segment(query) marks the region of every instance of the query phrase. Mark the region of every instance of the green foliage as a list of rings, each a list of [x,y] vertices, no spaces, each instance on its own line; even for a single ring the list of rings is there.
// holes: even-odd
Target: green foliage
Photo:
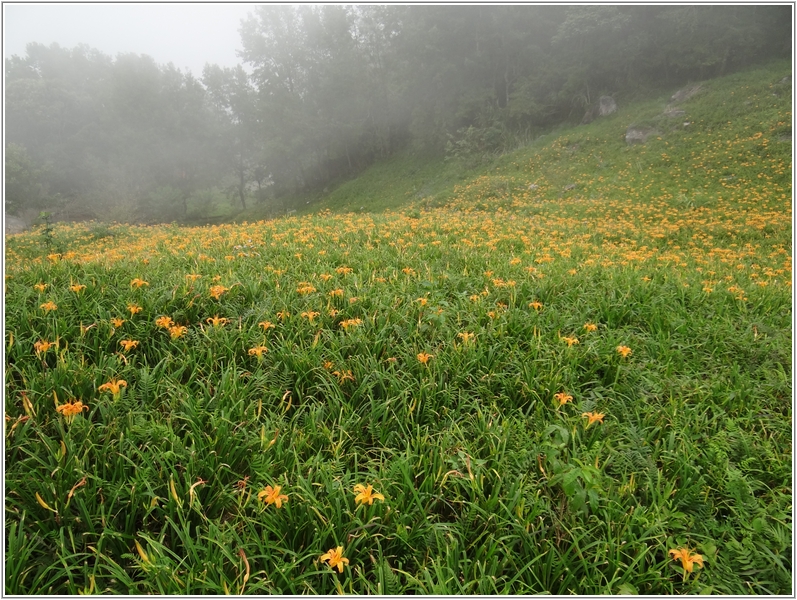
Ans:
[[[53,226],[50,213],[46,212],[40,212],[38,219],[41,223],[40,235],[42,243],[46,250],[50,252],[54,252],[54,245]]]
[[[446,145],[446,159],[458,159],[463,161],[467,167],[472,168],[486,162],[495,153],[503,149],[504,132],[500,126],[495,125],[485,128],[475,128],[471,126],[459,129],[455,137],[449,134],[449,139]]]
[[[40,209],[46,202],[46,193],[42,181],[43,170],[36,167],[25,148],[17,144],[11,143],[5,146],[5,166],[4,177],[5,209],[8,214],[16,214],[25,209]]]
[[[786,594],[792,587],[791,149],[772,136],[787,120],[792,98],[778,83],[789,65],[778,64],[711,82],[685,106],[693,128],[674,129],[638,148],[621,139],[628,117],[654,118],[666,102],[661,97],[585,127],[557,131],[470,174],[459,165],[400,155],[333,191],[340,211],[213,227],[78,225],[49,227],[56,255],[42,242],[43,229],[9,237],[6,252],[6,593],[229,594]],[[359,212],[346,205],[379,196],[385,187],[384,214]],[[680,548],[704,560],[690,575],[669,552]],[[426,185],[450,207],[432,207],[427,192],[407,204],[414,185]],[[340,545],[348,562],[340,573],[320,560]],[[57,408],[73,398],[88,407],[68,423]],[[358,505],[357,485],[371,485],[385,499]],[[289,497],[280,508],[257,497],[268,485]],[[166,315],[185,329],[175,336],[157,321]],[[103,385],[122,378],[117,395]],[[137,340],[140,345],[124,351],[121,340]]]
[[[53,225],[47,215],[39,229],[8,238],[6,247],[5,408],[6,588],[8,594],[583,594],[787,594],[792,587],[792,432],[791,145],[780,138],[790,125],[789,64],[775,63],[704,83],[704,91],[683,104],[689,126],[660,119],[672,91],[584,127],[560,129],[470,172],[457,162],[400,154],[330,192],[323,214],[200,228],[106,224]],[[625,127],[633,120],[657,125],[662,133],[642,146],[625,145]],[[704,562],[690,574],[669,553],[677,548],[699,553]],[[321,556],[341,545],[349,562],[340,573],[322,562]],[[385,498],[367,506],[356,502],[355,485],[370,485]],[[257,496],[276,485],[288,498],[280,509]],[[73,399],[85,403],[70,423],[57,408]],[[166,315],[186,330],[175,335],[156,321]],[[117,394],[103,384],[124,379]],[[140,345],[124,351],[121,340],[137,340]]]
[[[145,222],[163,222],[176,221],[187,216],[186,198],[184,193],[180,190],[171,186],[163,186],[154,189],[139,202],[137,213],[138,219]]]
[[[213,118],[205,102],[205,89],[189,74],[183,74],[172,66],[157,66],[150,57],[127,54],[113,59],[83,45],[70,49],[31,43],[25,57],[13,56],[6,59],[6,106],[8,151],[5,166],[16,174],[9,183],[25,189],[11,194],[10,199],[23,208],[30,206],[52,212],[56,220],[87,220],[109,212],[131,221],[140,200],[164,187],[178,188],[187,195],[215,182],[224,172],[218,152],[223,148],[214,142]],[[153,206],[144,217],[170,220],[182,212],[179,204]],[[18,148],[23,147],[30,158],[28,163],[20,162]],[[33,190],[47,190],[46,196]],[[24,203],[17,197],[24,191]]]

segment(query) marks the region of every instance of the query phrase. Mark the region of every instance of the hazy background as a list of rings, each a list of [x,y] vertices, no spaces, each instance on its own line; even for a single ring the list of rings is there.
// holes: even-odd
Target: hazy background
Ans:
[[[610,96],[621,107],[636,99],[670,94],[686,83],[704,80],[792,54],[792,5],[613,5],[141,4],[4,4],[4,212],[30,221],[47,211],[55,219],[198,223],[219,222],[238,214],[277,215],[295,208],[307,194],[319,194],[353,178],[372,165],[403,153],[472,165],[518,147],[559,125],[586,122],[595,116],[601,96]]]
[[[5,57],[13,54],[24,55],[27,43],[36,42],[48,46],[54,43],[70,48],[80,44],[85,44],[111,56],[131,52],[150,55],[160,64],[173,63],[175,67],[190,71],[199,78],[206,62],[226,67],[232,67],[239,63],[236,52],[241,46],[239,33],[240,21],[256,7],[251,4],[226,3],[222,4],[101,4],[81,5],[59,4],[3,4],[3,41]]]

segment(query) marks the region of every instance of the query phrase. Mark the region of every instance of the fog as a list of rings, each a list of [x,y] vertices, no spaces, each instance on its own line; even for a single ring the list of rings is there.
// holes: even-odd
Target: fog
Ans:
[[[59,4],[6,4],[3,8],[3,40],[5,56],[16,55],[25,56],[26,44],[34,42],[49,46],[54,43],[67,48],[85,44],[111,56],[121,53],[147,54],[160,64],[172,63],[178,68],[190,71],[199,78],[206,63],[216,64],[226,67],[233,67],[240,62],[236,54],[240,47],[239,25],[242,19],[256,7],[251,4],[212,4],[95,4],[91,5]]]
[[[214,222],[237,213],[280,214],[292,208],[298,196],[350,179],[375,162],[406,151],[470,162],[509,150],[560,123],[579,123],[605,94],[617,101],[728,73],[763,61],[791,55],[791,6],[476,6],[212,5],[4,5],[5,212],[28,220],[46,210],[56,219],[99,219],[135,222]]]

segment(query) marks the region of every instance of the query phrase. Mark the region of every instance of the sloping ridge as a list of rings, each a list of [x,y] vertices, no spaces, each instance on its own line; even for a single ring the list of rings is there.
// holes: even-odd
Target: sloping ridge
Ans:
[[[374,165],[351,181],[345,182],[327,193],[301,200],[298,213],[347,212],[421,211],[444,207],[456,210],[518,210],[581,199],[594,199],[610,193],[625,193],[634,188],[637,197],[671,197],[682,203],[699,203],[743,182],[755,187],[765,183],[790,191],[791,172],[780,169],[762,174],[761,169],[791,158],[791,64],[785,60],[708,81],[690,83],[651,98],[623,105],[614,113],[584,125],[561,127],[501,156],[475,157],[470,161],[434,158],[406,152]],[[733,146],[732,156],[718,151],[720,140]]]

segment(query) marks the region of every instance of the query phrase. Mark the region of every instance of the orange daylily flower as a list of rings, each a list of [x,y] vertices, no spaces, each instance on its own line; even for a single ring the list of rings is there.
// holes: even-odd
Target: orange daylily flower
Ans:
[[[586,427],[588,427],[595,422],[603,423],[603,418],[605,417],[605,413],[585,412],[582,413],[582,417],[588,417],[588,422]]]
[[[50,347],[56,344],[53,342],[49,342],[45,340],[41,340],[34,343],[34,348],[37,355],[43,352],[46,352]]]
[[[271,328],[275,328],[275,325],[269,321],[264,321],[259,323],[259,326],[263,328],[265,332],[266,331]]]
[[[112,380],[106,383],[99,386],[98,388],[98,392],[109,391],[115,396],[119,394],[121,390],[121,387],[127,387],[127,381],[119,379],[121,380]]]
[[[354,493],[358,495],[355,498],[355,503],[372,505],[374,500],[383,500],[385,499],[383,495],[374,491],[370,483],[367,487],[361,484],[356,484],[353,489]]]
[[[332,374],[336,376],[341,384],[348,380],[355,381],[354,377],[351,370],[345,371],[334,371]]]
[[[255,356],[255,355],[259,358],[261,358],[263,353],[268,352],[268,348],[264,346],[258,346],[252,348],[248,350],[248,354],[251,356]]]
[[[216,286],[211,286],[209,290],[210,294],[213,298],[218,299],[227,291],[230,289],[221,285],[214,285]]]
[[[47,312],[57,309],[57,305],[53,302],[51,300],[40,305],[40,308]]]
[[[207,318],[205,321],[215,327],[229,323],[229,319],[223,317],[219,317],[217,316]]]
[[[149,286],[149,283],[139,278],[133,278],[130,283],[131,287],[141,288],[143,286]]]
[[[42,283],[38,283],[33,286],[39,293],[46,291],[45,290],[48,286],[48,284]]]
[[[562,406],[567,403],[573,401],[573,396],[568,394],[564,392],[561,392],[554,395],[554,398],[559,402],[559,406]]]
[[[353,318],[351,319],[344,320],[340,322],[340,326],[347,330],[350,327],[361,325],[362,321],[360,318]]]
[[[171,317],[167,316],[161,316],[155,320],[156,326],[166,329],[173,327],[174,323]]]
[[[621,345],[616,348],[617,352],[624,358],[627,358],[632,352],[631,348],[626,346]]]
[[[70,424],[74,418],[84,410],[88,410],[88,406],[83,404],[81,400],[75,400],[75,401],[63,404],[56,407],[57,412],[61,413],[64,417],[67,424]]]
[[[130,340],[124,339],[126,340],[120,340],[120,342],[119,342],[123,347],[125,351],[128,351],[135,348],[139,345],[139,341],[134,340]]]
[[[258,493],[258,500],[262,500],[268,505],[275,504],[277,508],[281,508],[283,501],[288,501],[288,496],[280,493],[281,491],[281,486],[273,486],[267,485],[264,490]]]
[[[596,324],[590,323],[589,322],[584,324],[583,328],[589,332],[596,331],[598,327]]]
[[[297,288],[297,292],[301,295],[306,295],[317,291],[315,287],[306,282],[301,282]]]
[[[677,549],[670,549],[669,554],[673,556],[673,560],[680,560],[684,569],[684,577],[686,577],[688,573],[692,573],[695,564],[701,568],[704,566],[702,554],[693,554],[689,548],[679,548]]]
[[[127,310],[131,313],[131,317],[137,313],[141,312],[143,309],[139,306],[135,304],[131,304],[127,305]]]
[[[82,284],[72,284],[74,285],[70,285],[70,290],[77,293],[81,292],[86,286]]]
[[[172,339],[176,339],[184,335],[187,331],[187,326],[179,326],[175,325],[170,327],[169,328],[169,332]]]
[[[348,558],[343,557],[343,546],[338,546],[337,548],[328,550],[329,551],[320,557],[321,562],[326,562],[331,569],[337,567],[340,573],[342,573],[344,565],[348,565],[350,561]]]
[[[121,318],[112,318],[111,317],[110,322],[115,328],[121,327],[125,320]]]
[[[422,352],[417,355],[418,360],[423,364],[427,364],[430,359],[433,358],[433,354],[424,353]]]

